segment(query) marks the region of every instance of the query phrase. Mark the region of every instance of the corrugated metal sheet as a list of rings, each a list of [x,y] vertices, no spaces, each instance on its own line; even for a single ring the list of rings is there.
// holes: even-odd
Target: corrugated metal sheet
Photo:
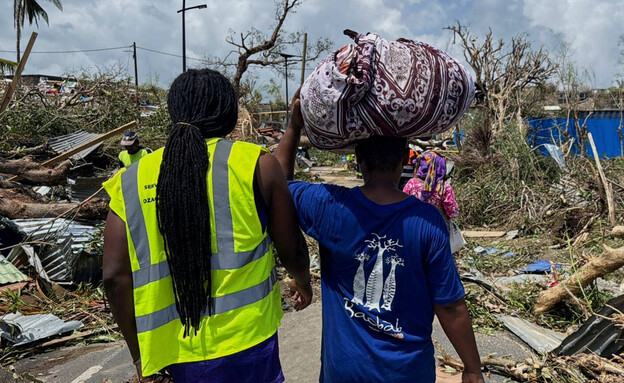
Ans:
[[[545,328],[543,328],[533,323],[520,318],[502,315],[496,315],[497,318],[513,333],[521,339],[537,352],[542,353],[550,352],[561,344],[562,340],[565,338],[565,334],[558,333]]]
[[[48,145],[56,152],[60,154],[68,151],[101,136],[100,134],[86,132],[81,130],[74,133],[49,139]],[[71,157],[71,158],[76,160],[85,158],[89,154],[98,148],[103,143],[100,143],[87,148]]]
[[[109,179],[109,177],[102,177],[88,178],[78,177],[75,181],[75,183],[71,185],[71,198],[72,202],[77,201],[81,202],[90,197],[102,187],[102,183]],[[98,198],[104,198],[108,199],[109,197],[106,191],[102,190],[95,196]]]
[[[608,359],[612,358],[614,355],[618,355],[624,351],[624,335],[621,328],[617,327],[617,323],[608,319],[614,314],[619,314],[624,311],[624,295],[621,295],[607,302],[603,308],[590,318],[574,333],[565,338],[559,347],[554,350],[554,353],[561,355],[572,355],[578,353],[593,353]]]
[[[0,254],[0,285],[2,285],[24,281],[27,279],[27,276],[20,272],[12,263],[7,260]]]
[[[82,323],[78,321],[68,321],[66,322],[51,314],[42,314],[26,316],[19,313],[5,315],[2,319],[8,323],[19,326],[20,330],[20,334],[11,334],[0,329],[0,337],[5,338],[16,346],[25,344],[57,335],[73,331],[83,327]]]
[[[88,242],[93,234],[98,230],[96,227],[79,223],[75,221],[71,221],[61,218],[57,219],[49,218],[37,218],[33,219],[16,219],[12,221],[22,230],[34,240],[48,240],[51,238],[57,238],[61,239],[70,235],[79,242]]]
[[[96,227],[85,225],[72,221],[61,219],[42,218],[40,219],[17,219],[13,221],[24,232],[28,235],[29,240],[53,243],[54,245],[46,246],[42,246],[41,250],[37,252],[38,257],[44,270],[51,280],[56,281],[63,281],[67,282],[71,281],[72,275],[71,267],[75,260],[77,255],[84,249],[86,244],[91,241],[92,237],[100,229]],[[10,262],[20,254],[10,254],[14,258],[9,257]]]

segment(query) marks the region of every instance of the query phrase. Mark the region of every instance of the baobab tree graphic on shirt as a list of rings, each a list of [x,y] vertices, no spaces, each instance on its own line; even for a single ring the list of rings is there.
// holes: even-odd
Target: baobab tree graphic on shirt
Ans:
[[[402,247],[397,240],[388,239],[382,243],[382,239],[386,238],[386,235],[380,236],[375,233],[371,233],[378,238],[371,240],[366,240],[368,248],[375,249],[377,250],[377,258],[372,271],[368,279],[366,286],[366,302],[364,306],[370,309],[370,311],[376,310],[380,313],[380,303],[384,287],[383,272],[383,266],[384,262],[383,257],[384,253],[388,251],[395,251],[396,246]]]
[[[365,281],[364,262],[370,259],[370,255],[362,252],[356,255],[355,257],[360,263],[358,269],[354,278],[353,286],[354,296],[352,302],[356,304],[363,304],[364,295],[366,279]]]
[[[391,269],[388,276],[385,281],[384,285],[383,294],[383,302],[382,309],[389,311],[391,311],[391,306],[395,295],[396,289],[396,282],[395,273],[397,265],[404,266],[404,260],[396,255],[396,254],[386,259],[386,263],[391,264]]]

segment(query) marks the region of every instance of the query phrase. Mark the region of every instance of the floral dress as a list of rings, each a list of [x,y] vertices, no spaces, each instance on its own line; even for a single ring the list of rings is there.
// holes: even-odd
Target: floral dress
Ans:
[[[444,184],[442,190],[437,189],[436,187],[428,201],[424,201],[433,205],[439,209],[447,219],[454,220],[459,216],[459,208],[455,198],[451,184],[447,181],[440,181]],[[415,177],[408,181],[403,190],[404,193],[415,196],[417,198],[422,200],[422,192],[425,186],[424,181]]]

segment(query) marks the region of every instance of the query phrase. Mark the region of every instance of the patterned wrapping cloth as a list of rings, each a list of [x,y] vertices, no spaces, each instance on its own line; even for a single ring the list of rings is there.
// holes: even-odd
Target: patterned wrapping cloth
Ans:
[[[307,135],[313,145],[322,149],[335,149],[349,147],[354,141],[374,135],[379,135],[410,138],[428,136],[446,131],[454,125],[468,108],[474,96],[474,83],[468,72],[455,60],[442,51],[421,42],[404,39],[389,41],[371,33],[360,35],[347,29],[344,33],[353,38],[356,44],[347,45],[323,60],[303,84],[301,91],[301,105]]]

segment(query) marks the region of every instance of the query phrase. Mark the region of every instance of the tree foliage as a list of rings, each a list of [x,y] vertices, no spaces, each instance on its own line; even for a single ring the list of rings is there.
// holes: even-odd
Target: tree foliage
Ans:
[[[115,127],[120,126],[138,118],[140,114],[135,102],[134,87],[122,67],[112,67],[94,74],[84,73],[77,78],[78,85],[71,94],[52,94],[39,87],[19,87],[9,108],[0,117],[0,140],[3,144],[0,150],[7,150],[13,147],[38,145],[50,138],[83,130],[98,133],[106,132]]]
[[[475,84],[479,93],[478,104],[483,114],[483,124],[479,133],[482,139],[491,140],[501,133],[511,118],[517,118],[520,127],[525,106],[523,101],[528,90],[535,87],[543,86],[555,71],[556,66],[549,58],[548,54],[542,46],[536,50],[532,47],[525,34],[516,35],[508,43],[501,39],[495,39],[490,29],[482,41],[458,22],[457,25],[445,27],[454,33],[454,41],[459,40],[465,59],[475,73]],[[482,148],[489,149],[489,142],[485,142]]]
[[[41,17],[49,26],[48,14],[39,3],[42,1],[34,0],[14,0],[14,24],[16,29],[17,35],[16,41],[17,61],[20,62],[20,49],[21,31],[24,25],[27,18],[30,25],[34,23],[38,28],[38,22]],[[46,0],[52,3],[55,7],[62,11],[62,4],[60,0]]]
[[[303,41],[304,31],[290,32],[283,30],[284,23],[288,15],[294,13],[304,0],[278,0],[275,4],[275,23],[268,33],[254,26],[245,32],[238,33],[232,29],[225,41],[235,48],[226,58],[208,57],[204,60],[206,65],[219,68],[231,74],[234,87],[245,101],[249,95],[245,87],[243,77],[251,67],[258,66],[271,68],[281,72],[285,59],[280,54],[285,53],[294,54],[300,57],[289,58],[289,62],[301,61],[302,51],[301,45]],[[307,60],[315,60],[322,54],[330,49],[332,42],[325,38],[320,38],[312,43],[308,42],[307,53]]]

